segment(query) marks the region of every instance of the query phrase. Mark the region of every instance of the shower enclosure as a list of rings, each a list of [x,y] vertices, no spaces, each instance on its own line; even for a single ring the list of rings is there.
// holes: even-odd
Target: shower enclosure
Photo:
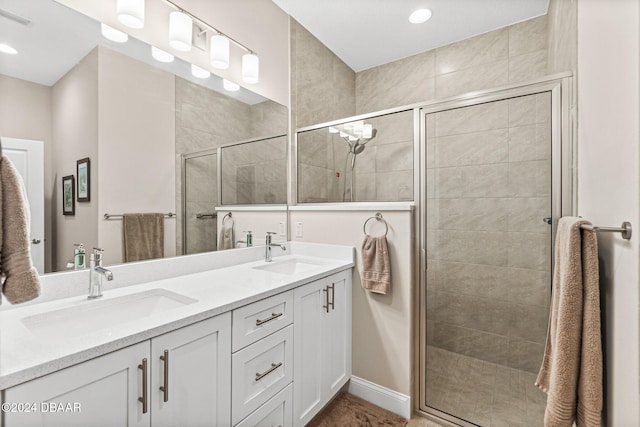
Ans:
[[[421,120],[423,156],[421,202],[423,214],[421,219],[423,260],[420,317],[420,409],[463,425],[498,426],[542,426],[546,397],[534,384],[545,344],[551,287],[553,236],[557,217],[571,212],[570,187],[561,188],[569,170],[569,150],[561,146],[562,103],[560,81],[552,81],[428,106],[422,110]]]

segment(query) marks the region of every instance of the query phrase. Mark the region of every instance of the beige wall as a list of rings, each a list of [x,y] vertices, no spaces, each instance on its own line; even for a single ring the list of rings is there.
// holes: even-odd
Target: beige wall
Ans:
[[[640,66],[638,53],[640,49],[640,8],[637,1],[627,0],[605,2],[598,0],[579,0],[577,13],[578,81],[578,214],[598,225],[607,226],[618,226],[624,221],[630,221],[635,228],[640,222],[640,130]],[[606,351],[606,394],[607,426],[640,426],[639,403],[640,399],[639,382],[639,267],[640,251],[639,240],[635,234],[630,240],[623,240],[618,233],[599,233],[600,279],[604,311]]]
[[[52,233],[53,247],[53,267],[55,271],[65,270],[67,261],[73,258],[74,243],[84,243],[86,248],[99,247],[98,228],[98,203],[97,194],[100,183],[99,179],[98,148],[99,137],[98,130],[98,70],[99,66],[98,49],[95,49],[56,83],[52,89],[53,137],[55,149],[52,154],[52,183],[55,187],[52,209],[55,220],[55,227]],[[62,214],[61,182],[63,176],[76,175],[76,161],[86,157],[91,158],[91,201],[87,203],[75,202],[75,216],[66,216]]]
[[[406,395],[411,395],[411,384],[413,379],[411,359],[412,338],[411,334],[412,314],[412,299],[413,244],[412,213],[408,211],[381,211],[389,226],[388,240],[391,265],[392,289],[388,295],[378,295],[364,290],[361,285],[360,276],[361,268],[360,263],[355,270],[353,277],[353,312],[352,316],[353,352],[353,375],[383,386]],[[290,215],[291,229],[295,231],[297,222],[303,223],[303,238],[291,237],[293,241],[301,241],[349,245],[356,247],[358,264],[361,259],[360,249],[363,239],[363,224],[367,219],[376,214],[376,210],[348,211],[303,211],[291,210]],[[377,236],[385,230],[380,224],[370,221],[367,232]]]
[[[52,206],[54,202],[53,198],[57,188],[56,182],[53,178],[51,161],[53,149],[52,129],[51,88],[37,84],[3,75],[0,75],[0,130],[0,136],[44,141],[44,172],[45,180],[44,187],[45,249],[45,271],[51,271],[52,235]]]
[[[99,211],[94,212],[98,224],[100,246],[105,249],[105,265],[122,263],[122,220],[102,220],[103,213],[117,214],[143,212],[176,212],[174,157],[175,153],[175,92],[173,75],[105,48],[99,49],[99,77],[98,81],[99,97],[99,176],[98,199]],[[165,218],[165,257],[175,256],[176,218]]]
[[[561,72],[570,71],[575,72],[577,67],[577,6],[578,0],[551,0],[549,3],[548,14],[548,56],[547,65],[549,74],[553,74]]]

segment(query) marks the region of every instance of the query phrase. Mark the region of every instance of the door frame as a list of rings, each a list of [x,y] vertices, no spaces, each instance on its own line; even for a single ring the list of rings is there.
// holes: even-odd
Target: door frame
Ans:
[[[415,280],[414,307],[414,387],[414,412],[452,425],[475,426],[426,405],[426,345],[427,341],[426,320],[426,183],[426,116],[437,112],[545,92],[551,92],[551,101],[552,192],[551,196],[552,214],[552,236],[555,236],[558,219],[563,216],[575,214],[577,203],[577,171],[575,165],[576,159],[574,107],[574,82],[571,73],[561,73],[521,84],[473,92],[459,96],[431,102],[421,106],[418,116],[419,122],[415,126],[417,145],[415,163],[418,167],[419,174],[415,177],[418,182],[416,200],[416,207],[418,214],[414,216],[416,234],[415,245],[415,253],[419,254],[414,273]],[[552,255],[554,243],[552,238]]]

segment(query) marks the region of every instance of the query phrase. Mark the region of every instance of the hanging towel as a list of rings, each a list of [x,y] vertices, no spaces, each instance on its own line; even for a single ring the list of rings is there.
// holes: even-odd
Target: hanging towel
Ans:
[[[363,288],[375,293],[386,294],[390,291],[391,283],[391,278],[390,263],[386,236],[373,237],[369,235],[365,235],[361,250],[363,269],[362,267],[361,282]]]
[[[164,214],[160,213],[153,213],[137,214],[123,214],[123,252],[124,262],[129,262],[160,258],[164,258]]]
[[[234,247],[234,226],[235,224],[233,218],[226,218],[228,219],[223,219],[222,224],[220,231],[219,236],[218,250],[233,249]]]
[[[544,427],[571,427],[575,419],[577,427],[602,427],[603,390],[599,282],[596,232],[580,229],[580,224],[591,224],[585,220],[573,217],[566,217],[559,220],[557,231],[554,257],[555,261],[551,307],[546,344],[542,365],[535,384],[548,394]]]
[[[2,286],[2,292],[10,303],[15,304],[31,300],[39,296],[40,289],[38,272],[33,265],[30,250],[30,215],[28,203],[22,179],[9,159],[3,156],[0,160],[0,225],[0,271],[4,277],[4,282]]]

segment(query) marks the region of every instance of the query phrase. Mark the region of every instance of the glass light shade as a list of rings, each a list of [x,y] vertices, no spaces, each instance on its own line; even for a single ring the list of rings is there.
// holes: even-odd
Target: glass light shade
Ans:
[[[259,59],[257,55],[252,53],[248,53],[243,55],[242,60],[242,71],[243,81],[247,83],[252,84],[258,83],[259,79]]]
[[[339,136],[343,138],[344,138],[348,136],[348,134],[342,131],[339,131]]]
[[[237,84],[226,79],[223,79],[223,86],[225,90],[230,91],[238,91],[240,88],[241,87]]]
[[[362,130],[362,137],[368,139],[372,137],[372,134],[373,128],[372,124],[364,124]]]
[[[192,19],[184,13],[178,11],[170,12],[169,29],[169,42],[171,47],[177,50],[186,52],[191,50],[192,42]]]
[[[171,54],[154,46],[151,46],[151,50],[152,56],[155,59],[160,62],[167,63],[173,62],[174,60],[174,55]]]
[[[128,36],[127,34],[109,26],[103,23],[101,25],[101,32],[103,36],[109,40],[120,43],[128,42]]]
[[[334,127],[329,127],[329,133],[338,133],[339,131],[340,130]]]
[[[208,71],[204,69],[193,64],[191,64],[191,71],[193,76],[198,78],[202,78],[202,79],[210,77],[211,73]]]
[[[349,141],[356,141],[358,138],[356,136],[350,135],[348,137]]]
[[[229,42],[228,38],[220,34],[216,34],[211,37],[210,44],[210,57],[211,65],[216,68],[221,69],[227,69],[229,66],[230,49]]]
[[[0,52],[14,55],[18,53],[18,52],[16,49],[9,45],[2,43],[0,43]]]
[[[359,136],[362,135],[363,131],[364,123],[361,121],[359,121],[354,123],[353,128],[354,133]]]
[[[145,13],[145,0],[117,0],[117,16],[119,21],[123,24],[131,28],[139,29],[144,27]]]

